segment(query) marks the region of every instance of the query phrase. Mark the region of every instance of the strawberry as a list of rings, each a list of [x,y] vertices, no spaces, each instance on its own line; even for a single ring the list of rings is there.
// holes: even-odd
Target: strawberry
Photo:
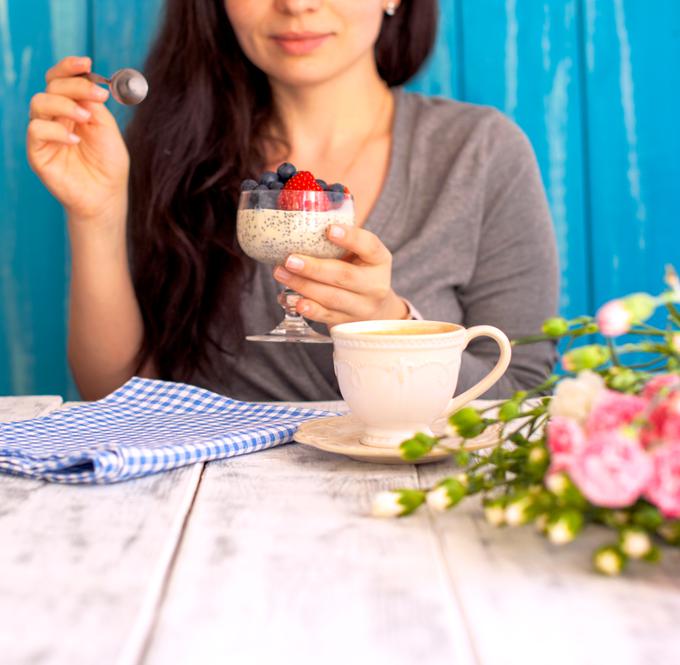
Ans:
[[[283,210],[292,210],[325,211],[329,209],[329,202],[327,197],[323,192],[323,188],[319,185],[311,172],[307,171],[299,171],[286,182],[278,198],[279,207]],[[306,196],[305,192],[321,192],[323,193],[312,197]]]

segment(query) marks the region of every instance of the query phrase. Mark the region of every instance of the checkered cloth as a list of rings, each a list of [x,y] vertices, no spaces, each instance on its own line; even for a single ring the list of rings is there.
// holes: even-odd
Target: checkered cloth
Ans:
[[[133,378],[114,393],[99,401],[53,412],[43,417],[11,423],[0,423],[0,471],[62,483],[111,483],[196,463],[244,454],[290,442],[299,424],[309,419],[330,415],[325,411],[296,408],[274,404],[238,402],[196,387],[178,383]]]

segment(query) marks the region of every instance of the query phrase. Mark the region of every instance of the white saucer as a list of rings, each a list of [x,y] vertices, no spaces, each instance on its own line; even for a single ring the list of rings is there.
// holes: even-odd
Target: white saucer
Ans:
[[[311,420],[300,425],[294,436],[295,441],[328,452],[341,454],[359,461],[388,464],[418,464],[439,461],[450,456],[452,450],[463,450],[472,451],[492,446],[498,443],[501,424],[490,425],[480,436],[473,439],[449,438],[445,439],[428,454],[416,460],[404,460],[399,449],[381,448],[361,444],[359,439],[364,427],[351,415],[327,417]],[[445,432],[446,418],[440,418],[432,427],[434,433],[439,436]]]

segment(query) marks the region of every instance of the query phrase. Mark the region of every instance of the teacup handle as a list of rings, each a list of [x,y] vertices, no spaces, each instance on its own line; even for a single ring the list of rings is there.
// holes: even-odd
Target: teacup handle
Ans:
[[[471,340],[480,336],[488,336],[495,340],[500,350],[500,356],[496,364],[489,374],[463,393],[450,400],[446,409],[446,414],[449,415],[488,390],[493,385],[498,381],[505,372],[509,365],[512,353],[510,341],[500,329],[487,325],[480,325],[466,329],[466,338],[463,350],[467,347]]]

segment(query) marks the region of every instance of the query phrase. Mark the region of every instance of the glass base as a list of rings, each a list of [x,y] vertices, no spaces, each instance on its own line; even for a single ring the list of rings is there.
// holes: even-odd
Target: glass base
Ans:
[[[318,333],[308,325],[303,319],[291,321],[288,317],[275,328],[268,333],[260,335],[251,335],[246,337],[247,341],[264,342],[305,343],[332,343],[331,337]]]
[[[248,341],[263,342],[322,343],[332,343],[331,337],[318,333],[308,325],[304,318],[296,312],[296,304],[301,296],[290,289],[285,288],[279,297],[279,301],[285,312],[284,318],[279,325],[268,333],[261,335],[253,335],[245,337]]]
[[[273,331],[267,334],[246,336],[246,340],[256,342],[271,342],[294,343],[332,343],[332,339],[330,337],[322,335],[313,331],[313,335],[301,335],[296,333],[284,334],[275,334]]]

